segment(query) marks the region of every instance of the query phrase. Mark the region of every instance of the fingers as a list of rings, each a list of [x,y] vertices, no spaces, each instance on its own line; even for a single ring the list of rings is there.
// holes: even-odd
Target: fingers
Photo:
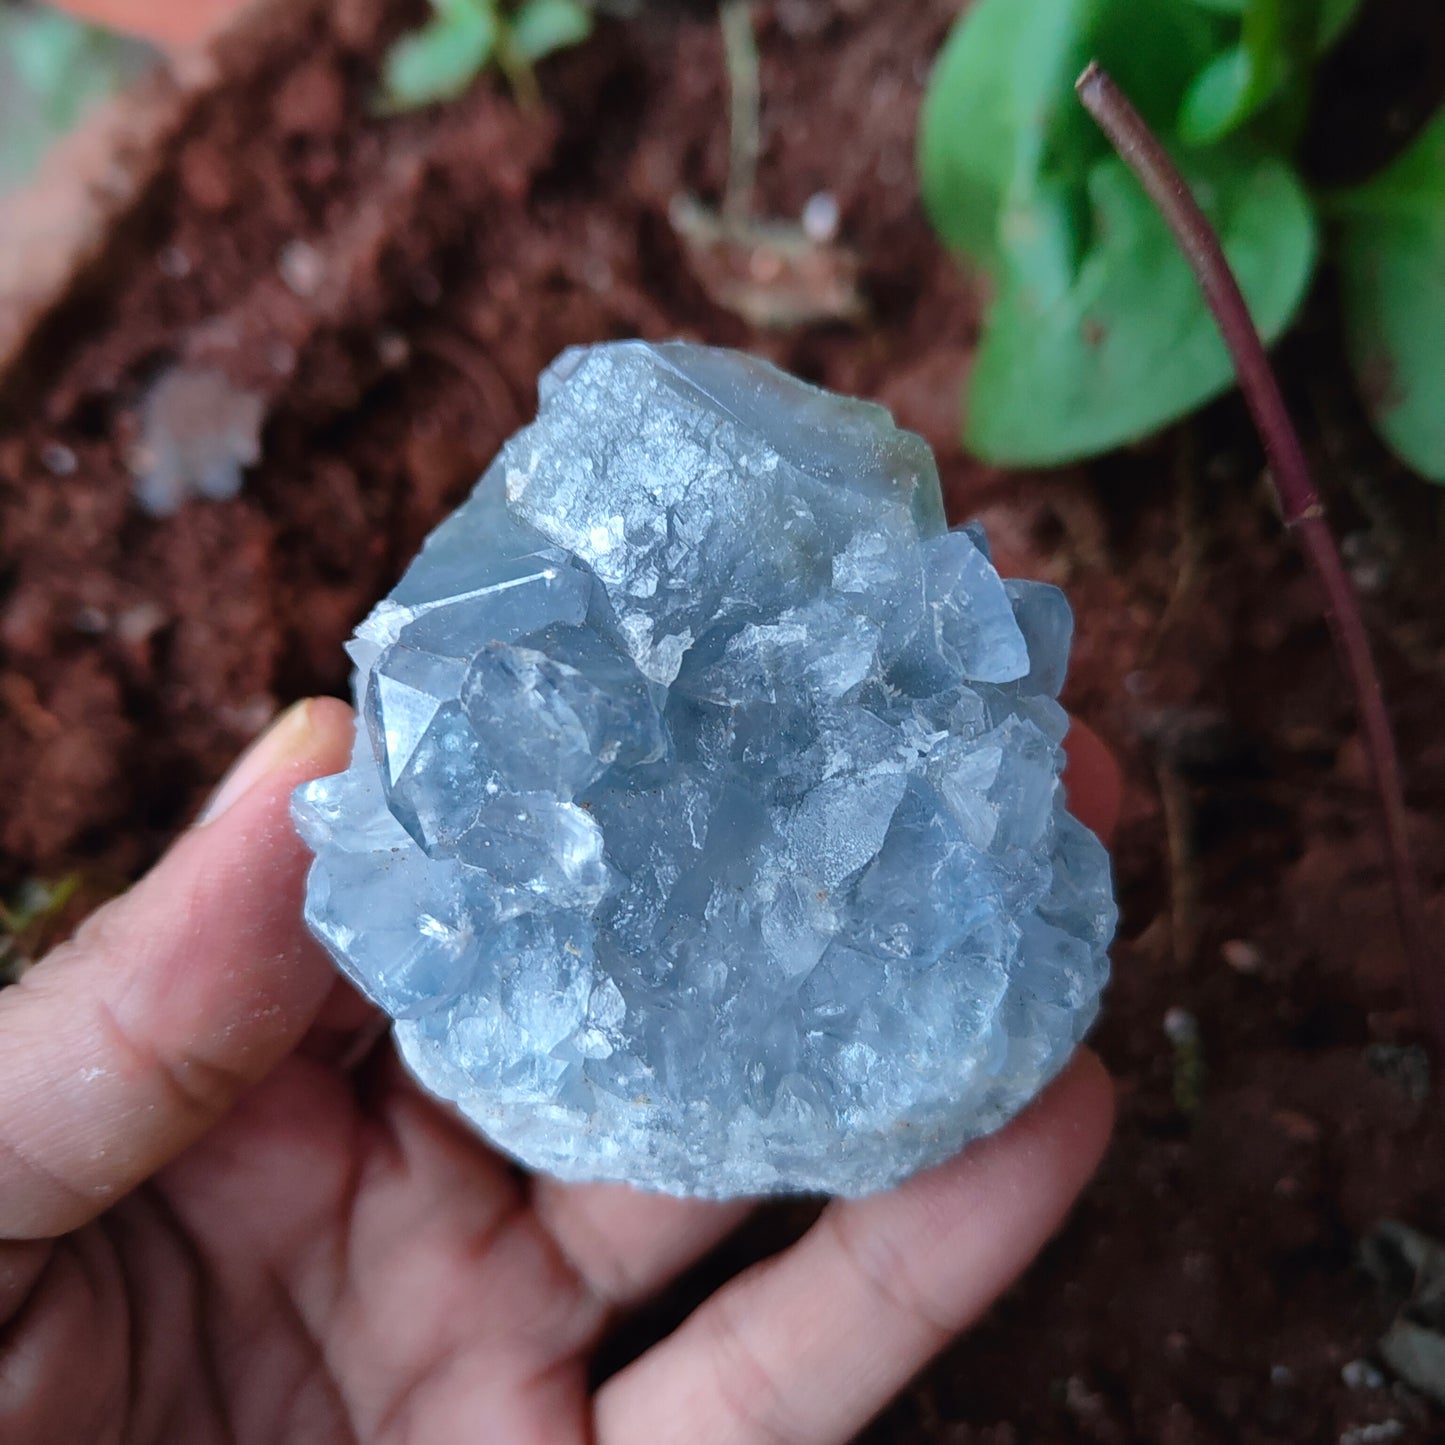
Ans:
[[[557,1246],[592,1292],[614,1307],[626,1308],[651,1295],[714,1247],[744,1219],[753,1206],[747,1201],[720,1202],[672,1198],[640,1192],[622,1184],[568,1185],[540,1176],[533,1184],[532,1207]]]
[[[1099,1061],[1086,1051],[1027,1113],[1002,1133],[969,1148],[962,1156],[887,1193],[856,1201],[835,1201],[798,1245],[744,1274],[716,1294],[669,1338],[606,1384],[596,1401],[598,1445],[637,1440],[694,1445],[833,1445],[851,1438],[936,1351],[979,1316],[1016,1277],[1057,1227],[1101,1156],[1112,1118],[1112,1089]]]
[[[598,1294],[621,1306],[631,1305],[661,1287],[722,1240],[747,1215],[748,1205],[676,1200],[643,1194],[618,1185],[570,1186],[540,1177],[533,1188],[536,1212],[563,1251]],[[1075,720],[1064,743],[1069,758],[1065,776],[1071,808],[1082,822],[1107,842],[1117,826],[1121,789],[1120,768],[1108,748],[1087,725]]]
[[[1087,724],[1074,719],[1064,741],[1067,763],[1064,774],[1064,784],[1070,809],[1079,820],[1107,844],[1111,843],[1118,824],[1122,798],[1122,778],[1119,764],[1108,747]]]
[[[289,821],[289,793],[300,781],[344,767],[351,737],[350,713],[341,703],[323,700],[297,705],[233,769],[205,815],[140,884],[95,914],[74,938],[0,997],[0,1238],[42,1238],[66,1232],[88,1220],[190,1144],[296,1045],[331,987],[334,975],[301,924],[301,893],[308,854]]]

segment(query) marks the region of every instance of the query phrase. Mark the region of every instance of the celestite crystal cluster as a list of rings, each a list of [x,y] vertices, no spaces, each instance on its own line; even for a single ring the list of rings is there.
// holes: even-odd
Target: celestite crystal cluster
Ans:
[[[466,504],[446,521],[351,642],[360,723],[350,769],[300,790],[295,815],[315,853],[306,918],[351,980],[393,1016],[400,1052],[422,1083],[523,1163],[572,1180],[615,1179],[674,1193],[718,1196],[800,1190],[858,1194],[889,1185],[1005,1122],[1059,1070],[1096,1013],[1116,913],[1102,845],[1067,812],[1058,779],[1066,717],[1057,703],[1073,621],[1056,588],[999,579],[980,532],[947,531],[931,452],[879,408],[818,391],[751,357],[697,346],[630,342],[568,351],[542,376],[540,418],[509,441]]]

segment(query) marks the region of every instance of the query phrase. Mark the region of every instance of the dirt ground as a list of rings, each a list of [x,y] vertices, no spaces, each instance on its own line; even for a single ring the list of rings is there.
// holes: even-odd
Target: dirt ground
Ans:
[[[525,114],[490,83],[441,111],[382,121],[367,115],[377,55],[425,7],[379,0],[301,4],[231,51],[93,275],[50,320],[0,399],[0,887],[78,872],[84,899],[102,895],[148,863],[277,705],[308,692],[345,690],[344,636],[534,404],[535,373],[566,343],[611,337],[683,335],[755,349],[828,386],[881,399],[938,449],[953,514],[985,518],[1004,567],[1065,585],[1078,612],[1078,651],[1066,701],[1116,749],[1127,779],[1116,865],[1124,917],[1098,1048],[1120,1082],[1120,1123],[1112,1153],[1066,1231],[988,1323],[939,1362],[864,1437],[874,1443],[1416,1441],[1445,1438],[1445,1418],[1402,1386],[1347,1387],[1341,1367],[1369,1354],[1389,1311],[1356,1261],[1359,1238],[1382,1216],[1445,1230],[1445,1129],[1425,1098],[1362,756],[1311,583],[1274,519],[1242,407],[1231,399],[1140,449],[1073,471],[1004,476],[960,454],[956,402],[976,331],[979,302],[923,222],[911,164],[917,98],[956,1],[778,0],[759,4],[764,126],[758,212],[794,220],[818,191],[835,196],[868,313],[779,334],[759,332],[710,298],[739,276],[766,300],[781,284],[755,257],[689,255],[668,217],[679,192],[717,201],[726,173],[725,85],[717,27],[687,6],[616,25],[543,67],[544,108]],[[1396,716],[1432,919],[1445,922],[1445,679],[1439,494],[1402,473],[1370,438],[1339,362],[1328,276],[1281,364],[1363,589]],[[162,522],[134,508],[127,465],[140,397],[159,368],[177,357],[217,365],[268,400],[263,458],[236,502],[197,504]],[[1336,71],[1310,152],[1324,172],[1346,173],[1383,128],[1402,135],[1445,89],[1437,13],[1426,4],[1379,4],[1369,37]],[[786,1240],[807,1211],[773,1209],[636,1324],[624,1348],[638,1349],[724,1271]],[[1180,1053],[1162,1027],[1171,1008],[1198,1020],[1199,1049]],[[853,279],[842,262],[797,282],[813,298]]]

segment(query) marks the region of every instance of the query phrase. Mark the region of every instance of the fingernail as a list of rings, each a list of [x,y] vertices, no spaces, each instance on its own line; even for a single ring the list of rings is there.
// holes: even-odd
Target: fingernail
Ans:
[[[223,779],[197,819],[197,826],[205,826],[216,821],[268,774],[295,752],[310,730],[310,699],[304,699],[290,707],[241,755]]]

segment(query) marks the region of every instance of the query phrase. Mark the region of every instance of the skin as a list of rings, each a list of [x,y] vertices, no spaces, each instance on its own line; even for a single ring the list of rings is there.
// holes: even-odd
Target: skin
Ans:
[[[351,735],[349,710],[325,699],[294,708],[238,763],[203,817],[140,884],[93,916],[78,935],[0,996],[0,1436],[8,1444],[325,1445],[359,1442],[651,1445],[819,1445],[847,1440],[936,1352],[987,1309],[1052,1234],[1097,1163],[1109,1132],[1113,1095],[1101,1065],[1085,1050],[1030,1111],[1001,1133],[886,1195],[831,1203],[801,1242],[725,1284],[670,1336],[592,1392],[587,1361],[617,1320],[715,1245],[746,1213],[746,1205],[671,1200],[615,1186],[568,1186],[523,1176],[413,1086],[384,1043],[358,1068],[343,1067],[375,1018],[336,977],[299,922],[306,854],[287,821],[287,795],[299,782],[343,767]],[[1110,773],[1096,742],[1075,738],[1091,823],[1108,826]]]

